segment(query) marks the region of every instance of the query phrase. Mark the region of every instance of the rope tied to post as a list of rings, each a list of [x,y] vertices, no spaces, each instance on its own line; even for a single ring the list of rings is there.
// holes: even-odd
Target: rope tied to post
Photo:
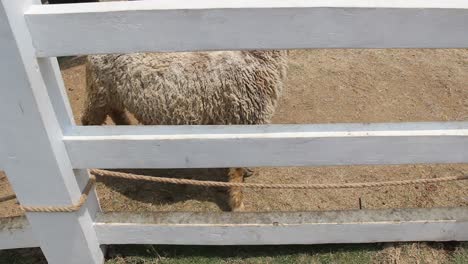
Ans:
[[[448,182],[453,181],[468,180],[468,175],[442,177],[440,178],[431,178],[404,180],[398,181],[374,182],[348,183],[328,184],[274,184],[252,183],[223,182],[213,181],[204,181],[188,179],[169,178],[163,177],[141,175],[137,174],[120,172],[97,169],[89,169],[90,178],[80,197],[79,201],[75,204],[68,206],[20,206],[26,212],[77,212],[85,203],[92,188],[96,181],[96,177],[110,177],[131,180],[139,180],[162,183],[200,186],[209,187],[222,187],[224,188],[235,187],[261,189],[335,189],[358,188],[367,188],[391,186],[396,186]],[[0,202],[16,198],[16,195],[9,195],[0,199]]]
[[[87,199],[92,188],[96,181],[96,177],[94,175],[90,175],[90,177],[80,197],[78,202],[75,204],[68,206],[22,206],[21,204],[21,209],[26,212],[45,212],[49,213],[68,212],[75,212],[80,210],[80,209],[87,200]]]

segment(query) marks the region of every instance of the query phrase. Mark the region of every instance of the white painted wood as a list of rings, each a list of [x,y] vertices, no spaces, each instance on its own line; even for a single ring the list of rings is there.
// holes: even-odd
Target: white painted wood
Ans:
[[[382,223],[317,224],[306,224],[287,226],[251,226],[247,225],[233,226],[211,226],[207,225],[191,226],[173,226],[126,224],[98,224],[96,228],[102,244],[164,244],[203,245],[269,245],[292,244],[317,244],[350,243],[398,242],[411,241],[467,241],[468,237],[463,231],[468,228],[468,222],[446,221],[427,221],[423,222],[395,223],[390,222]]]
[[[43,65],[36,59],[30,36],[24,18],[24,11],[34,3],[40,3],[34,0],[0,0],[0,55],[1,59],[0,64],[0,112],[9,114],[0,115],[1,128],[0,133],[5,150],[1,154],[5,171],[21,204],[32,206],[70,205],[77,202],[81,194],[81,189],[73,172],[72,167],[62,140],[62,130],[59,122],[66,120],[55,115],[49,94],[45,86],[45,81],[53,80],[54,76],[43,77],[51,73],[39,68]],[[97,206],[88,204],[97,201],[92,199],[78,213],[26,213],[34,234],[49,263],[103,263],[103,254],[94,231],[92,215]]]
[[[415,123],[369,124],[303,125],[226,126],[180,126],[98,127],[77,127],[63,137],[73,168],[199,168],[249,166],[305,166],[328,165],[387,164],[443,163],[468,163],[468,122],[458,123]]]
[[[0,250],[22,248],[39,247],[39,244],[34,237],[30,226],[25,217],[13,217],[11,218],[0,218]]]
[[[76,125],[73,116],[70,104],[60,70],[58,63],[57,58],[39,58],[38,63],[39,69],[43,78],[47,91],[59,124],[62,130],[63,131],[67,130]],[[89,195],[89,205],[88,210],[93,219],[97,212],[101,211],[99,203],[95,190],[92,190]],[[80,189],[83,189],[86,185],[89,179],[89,175],[87,169],[73,171],[78,182]]]
[[[64,131],[73,125],[75,125],[71,108],[68,97],[66,93],[64,84],[58,63],[56,58],[39,58],[38,61],[39,68],[41,72],[48,93],[53,107],[57,117],[59,124]]]
[[[186,1],[161,0],[155,1],[112,2],[76,5],[34,6],[27,11],[26,16],[38,57],[50,56],[105,53],[125,53],[151,51],[231,50],[244,49],[344,48],[468,48],[468,35],[465,30],[468,19],[468,2],[461,0],[448,1],[444,0],[322,0],[318,1],[298,0],[262,0],[224,1],[212,0]]]
[[[65,131],[76,125],[71,108],[68,96],[66,92],[62,76],[58,63],[57,58],[38,58],[37,60],[40,71],[57,119],[58,123],[63,131]],[[89,206],[88,210],[93,218],[97,212],[101,211],[99,203],[95,190],[92,190],[89,195]],[[73,170],[80,189],[83,189],[86,185],[90,176],[87,170],[83,169],[84,170]]]
[[[98,221],[95,225],[99,240],[103,244],[173,244],[196,245],[253,245],[276,244],[317,244],[340,243],[366,243],[396,241],[468,241],[468,210],[464,208],[442,209],[401,209],[323,212],[265,213],[173,213],[169,214],[159,213],[146,213],[141,214],[117,213],[98,216]]]
[[[468,123],[345,124],[333,125],[212,126],[112,127],[74,127],[56,59],[36,59],[35,53],[41,56],[118,52],[208,50],[265,48],[376,47],[468,47],[468,38],[464,29],[468,19],[468,4],[464,1],[419,0],[355,1],[256,0],[226,1],[204,0],[193,3],[179,0],[146,2],[48,6],[32,6],[34,0],[0,0],[0,80],[0,111],[9,115],[2,115],[0,164],[7,173],[20,202],[26,205],[69,205],[77,200],[90,175],[80,168],[93,167],[120,168],[174,168],[260,166],[294,166],[368,164],[468,163]],[[192,244],[197,245],[361,243],[395,241],[468,241],[468,212],[467,208],[328,212],[215,214],[180,213],[170,214],[100,214],[92,225],[100,208],[94,190],[87,204],[77,213],[57,214],[27,213],[31,227],[21,218],[2,220],[0,224],[0,249],[40,246],[50,263],[102,263],[103,255],[99,244]],[[25,10],[32,38],[27,29],[23,14]]]
[[[435,208],[428,209],[355,210],[339,211],[305,212],[231,213],[162,212],[154,213],[107,213],[98,215],[95,225],[97,235],[101,244],[161,244],[228,245],[291,244],[359,243],[398,241],[468,241],[468,208]],[[32,247],[38,246],[32,235],[30,228],[23,217],[0,220],[0,249]]]

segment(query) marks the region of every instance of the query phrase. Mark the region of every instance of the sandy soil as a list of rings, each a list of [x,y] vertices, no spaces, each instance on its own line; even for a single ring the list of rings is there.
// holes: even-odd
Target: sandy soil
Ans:
[[[468,50],[302,50],[291,52],[289,76],[284,94],[274,118],[274,123],[313,123],[368,122],[431,121],[468,121]],[[468,206],[468,181],[452,183],[384,188],[368,188],[336,191],[330,190],[311,191],[267,190],[246,190],[245,197],[246,210],[252,211],[285,210],[321,210],[357,208],[360,197],[364,208],[427,207],[444,206]],[[176,186],[108,179],[98,185],[98,191],[102,207],[107,211],[129,210],[134,211],[182,210],[199,211],[228,209],[224,190],[182,186]],[[309,183],[379,181],[415,178],[438,177],[468,173],[468,165],[369,166],[314,167],[308,168],[262,168],[247,182]],[[61,61],[62,71],[73,110],[77,121],[82,111],[85,92],[83,59],[67,58]],[[135,172],[152,175],[226,180],[224,170],[139,170]],[[0,216],[15,215],[20,213],[15,206],[15,201],[1,203]],[[5,179],[0,176],[0,196],[11,192]]]

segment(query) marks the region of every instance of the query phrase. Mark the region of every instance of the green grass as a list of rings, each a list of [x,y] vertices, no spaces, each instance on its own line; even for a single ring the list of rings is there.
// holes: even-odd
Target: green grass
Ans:
[[[384,262],[379,253],[384,247],[380,244],[365,244],[349,245],[325,245],[303,246],[181,246],[129,245],[108,247],[108,258],[105,264],[149,264],[153,263],[170,264],[174,263],[181,264],[202,264],[220,263],[237,264],[250,263],[254,264],[261,263],[275,264],[288,263],[317,263],[330,264],[338,263],[355,264],[380,263]],[[17,264],[42,264],[46,262],[39,249],[22,249],[18,250],[6,250],[0,251],[0,263]],[[448,250],[449,257],[439,263],[454,264],[468,264],[468,242],[455,243],[453,249]],[[408,262],[401,263],[412,263],[410,258]],[[439,247],[443,244],[435,244]]]
[[[47,263],[40,249],[35,248],[33,249],[26,249],[4,250],[0,250],[0,263],[3,264],[43,264]]]
[[[453,256],[453,264],[467,264],[468,262],[468,242],[464,242],[458,247]]]
[[[176,263],[180,264],[207,263],[280,263],[357,263],[361,264],[371,263],[372,257],[379,248],[373,245],[344,245],[340,246],[248,246],[212,246],[208,247],[196,246],[120,246],[110,249],[116,252],[116,256],[108,260],[106,264],[136,263],[140,264],[159,263],[169,264]]]

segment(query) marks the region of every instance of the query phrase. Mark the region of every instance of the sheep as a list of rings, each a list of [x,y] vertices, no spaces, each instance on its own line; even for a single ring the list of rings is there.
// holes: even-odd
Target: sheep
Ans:
[[[87,89],[87,97],[85,101],[85,109],[81,119],[82,125],[101,125],[109,114],[116,125],[129,125],[130,121],[124,110],[132,113],[139,122],[145,125],[235,125],[266,124],[270,122],[282,90],[287,68],[287,51],[274,50],[260,51],[249,51],[184,52],[178,53],[144,53],[101,55],[88,56],[86,69]],[[233,211],[240,211],[244,209],[242,188],[229,188],[229,203]],[[242,168],[231,168],[228,173],[230,182],[243,182],[246,171]]]

